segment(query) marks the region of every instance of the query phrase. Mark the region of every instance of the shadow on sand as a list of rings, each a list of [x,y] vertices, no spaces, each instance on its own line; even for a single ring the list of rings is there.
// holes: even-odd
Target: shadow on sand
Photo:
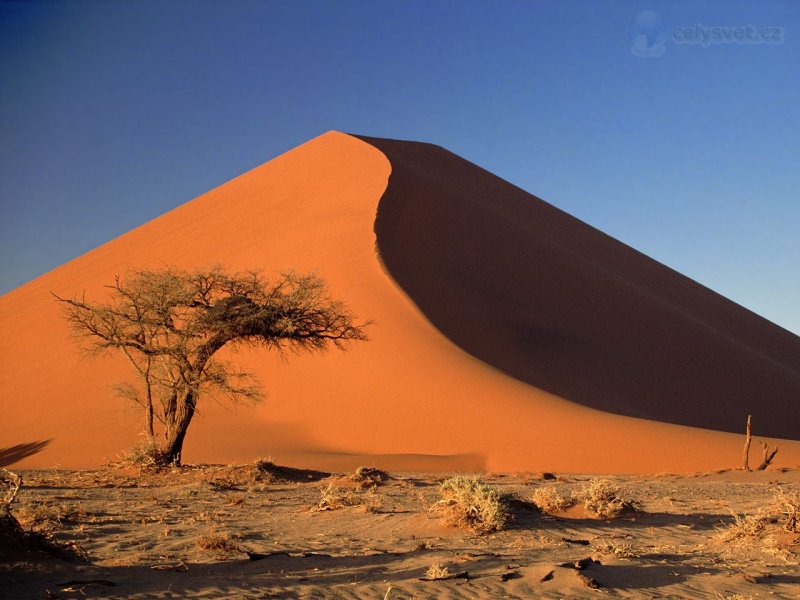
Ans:
[[[49,440],[38,441],[20,444],[5,448],[0,448],[0,467],[9,466],[23,459],[40,452],[53,440]]]

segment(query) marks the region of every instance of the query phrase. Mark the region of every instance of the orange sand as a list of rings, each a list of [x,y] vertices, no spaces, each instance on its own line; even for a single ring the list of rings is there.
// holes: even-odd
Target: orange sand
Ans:
[[[0,298],[0,405],[4,419],[0,448],[52,438],[52,442],[42,451],[17,464],[21,467],[86,467],[111,459],[135,442],[141,415],[112,395],[110,384],[132,376],[120,357],[83,359],[49,291],[68,296],[85,292],[90,299],[104,295],[103,285],[130,268],[191,267],[219,262],[232,269],[262,268],[268,273],[292,268],[299,271],[316,270],[327,280],[334,296],[343,298],[358,316],[375,322],[369,329],[370,342],[355,344],[349,352],[279,359],[264,352],[241,352],[232,357],[257,373],[268,396],[259,407],[229,407],[207,399],[186,438],[186,462],[241,462],[268,455],[280,462],[342,469],[370,461],[388,469],[547,470],[583,472],[648,472],[705,470],[739,464],[742,436],[610,414],[576,404],[510,377],[464,352],[435,328],[383,268],[376,251],[375,218],[393,166],[377,147],[343,133],[329,132],[68,263]],[[800,465],[800,441],[781,441],[776,465]],[[759,420],[754,416],[754,432],[759,440]]]

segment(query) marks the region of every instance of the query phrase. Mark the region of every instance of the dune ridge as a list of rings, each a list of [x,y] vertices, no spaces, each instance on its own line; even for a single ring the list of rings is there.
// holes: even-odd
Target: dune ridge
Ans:
[[[190,267],[218,263],[233,269],[317,271],[360,318],[372,320],[369,343],[355,344],[349,352],[281,358],[263,352],[245,351],[229,356],[260,378],[268,399],[257,407],[231,407],[206,399],[188,434],[184,458],[190,462],[244,462],[268,455],[285,464],[343,470],[370,459],[387,469],[412,469],[420,456],[420,467],[445,471],[479,467],[497,471],[649,472],[702,470],[737,465],[742,436],[688,426],[696,409],[704,418],[715,411],[692,406],[668,423],[610,413],[628,411],[629,395],[620,406],[609,402],[602,411],[578,403],[552,383],[570,370],[558,366],[554,352],[543,352],[540,372],[553,367],[552,380],[532,385],[523,369],[514,373],[508,347],[487,336],[485,350],[475,349],[465,332],[482,317],[481,306],[452,305],[454,328],[444,323],[431,296],[450,298],[475,264],[459,263],[444,281],[436,268],[463,255],[463,228],[434,229],[436,240],[425,240],[407,226],[475,217],[474,199],[458,197],[459,185],[508,196],[508,203],[489,207],[504,227],[476,240],[483,244],[509,244],[508,223],[526,223],[532,196],[433,146],[354,137],[331,131],[0,297],[0,408],[5,419],[0,448],[52,439],[46,447],[16,463],[20,467],[87,467],[111,458],[135,443],[142,416],[111,394],[110,384],[132,376],[120,356],[84,360],[49,292],[101,297],[104,284],[130,268]],[[725,306],[714,322],[732,335],[743,320],[761,332],[750,346],[769,359],[750,358],[771,374],[789,371],[779,382],[790,381],[796,363],[782,358],[798,344],[778,328],[740,317],[744,309]],[[749,402],[735,407],[754,414],[754,434],[789,437],[769,413],[783,401],[776,404]],[[584,232],[568,242],[573,252],[597,245],[598,232],[582,230],[556,208],[544,206],[551,226]],[[777,464],[800,465],[800,442],[782,440]],[[627,254],[622,244],[604,243],[598,260],[612,263]],[[658,296],[679,299],[687,290],[669,280]],[[443,262],[425,261],[425,241],[443,253]],[[577,267],[568,265],[560,249],[553,265],[569,269],[560,276],[567,279]],[[396,209],[407,205],[417,212],[404,224]],[[409,277],[409,257],[420,258],[420,273]],[[564,302],[547,304],[564,324]],[[587,394],[595,382],[577,382],[574,392]],[[696,284],[688,292],[705,299],[708,291]],[[622,273],[629,278],[640,264],[633,260]],[[607,324],[588,337],[592,340],[614,328]],[[747,415],[716,426],[732,429]],[[727,349],[739,362],[750,356]],[[605,350],[589,344],[586,354]],[[606,297],[608,308],[621,292]],[[773,392],[774,384],[764,384],[763,392]],[[783,415],[791,423],[796,411]],[[533,299],[545,306],[541,293]],[[684,334],[697,332],[685,324]]]

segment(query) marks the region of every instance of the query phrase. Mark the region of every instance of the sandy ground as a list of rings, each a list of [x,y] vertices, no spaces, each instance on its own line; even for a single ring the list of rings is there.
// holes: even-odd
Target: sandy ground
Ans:
[[[352,598],[357,599],[466,598],[800,598],[800,535],[784,532],[779,525],[738,543],[719,541],[720,532],[733,522],[732,513],[753,514],[770,503],[776,489],[800,491],[800,470],[753,472],[726,471],[688,475],[614,476],[606,478],[621,487],[621,494],[639,504],[641,511],[609,521],[591,518],[580,507],[559,516],[546,515],[521,502],[515,506],[513,523],[505,530],[485,535],[446,526],[429,509],[440,497],[441,475],[406,473],[373,487],[360,486],[347,476],[322,477],[314,473],[290,473],[288,478],[266,476],[252,465],[190,468],[155,475],[111,468],[87,471],[22,471],[24,485],[12,507],[22,524],[51,534],[57,542],[75,542],[90,562],[69,562],[38,555],[0,564],[0,598]],[[524,501],[539,487],[556,486],[564,495],[585,485],[592,476],[559,474],[551,481],[539,475],[487,475],[482,479]],[[436,581],[421,581],[434,563],[461,577]],[[326,489],[328,500],[352,504],[335,510],[316,510]],[[593,558],[582,570],[564,564]]]

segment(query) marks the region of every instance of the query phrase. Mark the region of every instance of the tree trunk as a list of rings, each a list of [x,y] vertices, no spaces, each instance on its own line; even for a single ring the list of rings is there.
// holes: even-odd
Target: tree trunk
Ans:
[[[172,415],[172,419],[167,422],[164,445],[162,451],[162,460],[166,464],[180,465],[183,444],[188,427],[194,415],[196,403],[195,395],[191,390],[180,397],[176,398],[175,409]]]
[[[144,375],[146,394],[146,430],[150,438],[154,438],[154,425],[153,420],[154,416],[154,412],[152,396],[152,387],[150,379],[151,359],[148,357],[147,367]]]

